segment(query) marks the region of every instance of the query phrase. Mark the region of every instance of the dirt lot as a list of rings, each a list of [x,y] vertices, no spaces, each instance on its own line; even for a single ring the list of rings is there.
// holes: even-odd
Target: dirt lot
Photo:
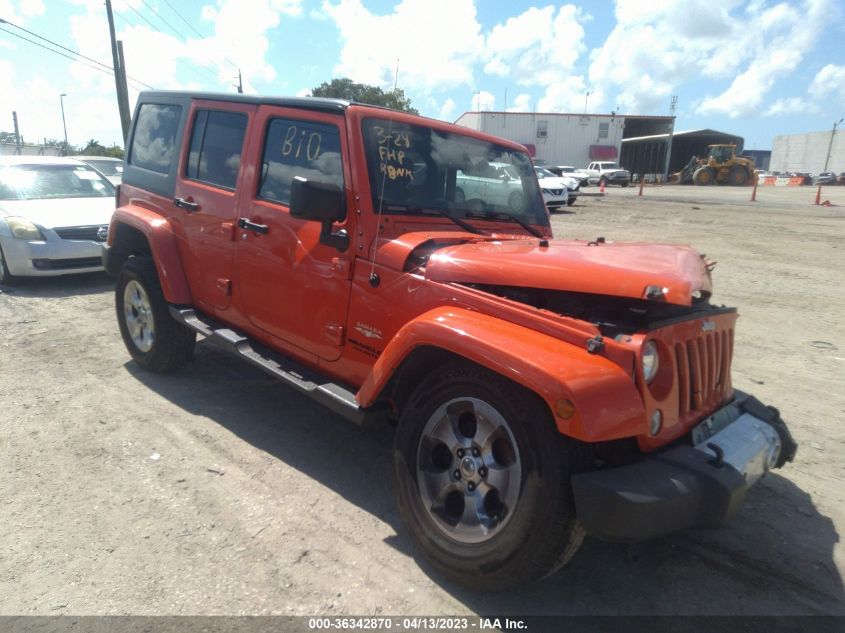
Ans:
[[[845,527],[845,283],[845,207],[813,207],[811,189],[761,189],[756,204],[748,202],[749,189],[708,188],[647,188],[642,199],[634,189],[610,188],[605,199],[585,198],[553,221],[558,236],[692,243],[715,261],[716,301],[741,306],[733,384],[780,408],[800,445],[796,462],[759,483],[733,524],[719,531],[691,531],[632,547],[588,541],[569,567],[543,583],[505,596],[479,594],[445,584],[414,554],[393,506],[389,465],[391,433],[359,430],[208,344],[199,344],[195,362],[168,377],[145,374],[129,361],[114,320],[112,280],[100,275],[21,283],[0,293],[0,518],[0,614],[615,614],[845,614],[842,580],[845,554],[838,532]],[[845,188],[830,188],[822,197],[845,206]]]

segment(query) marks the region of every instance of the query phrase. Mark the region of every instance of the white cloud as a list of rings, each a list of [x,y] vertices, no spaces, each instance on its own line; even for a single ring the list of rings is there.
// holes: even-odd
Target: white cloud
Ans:
[[[438,117],[440,120],[451,121],[453,120],[453,115],[455,110],[456,104],[454,100],[450,98],[447,98],[441,107]]]
[[[531,103],[531,95],[527,93],[523,93],[516,96],[514,99],[511,107],[507,108],[507,111],[516,112],[529,112]]]
[[[816,43],[818,34],[824,27],[833,10],[829,0],[807,0],[802,7],[783,3],[767,9],[752,3],[747,10],[748,26],[743,32],[737,45],[751,54],[745,70],[736,76],[729,86],[722,94],[703,99],[698,111],[703,114],[722,114],[733,118],[757,114],[767,95],[777,81],[793,72]],[[781,113],[769,107],[773,114]]]
[[[11,0],[0,0],[0,17],[18,26],[23,26],[26,22],[28,18],[36,17],[44,14],[45,8],[42,0],[20,0],[16,3]]]
[[[560,81],[570,75],[578,58],[584,50],[584,29],[581,22],[588,18],[573,5],[569,4],[555,10],[555,6],[547,6],[541,9],[533,6],[518,16],[507,19],[504,24],[497,24],[486,38],[486,44],[489,60],[484,67],[484,72],[498,76],[509,76],[522,85],[546,85]]]
[[[840,65],[828,64],[821,69],[816,75],[810,85],[808,91],[810,95],[819,100],[832,97],[838,100],[840,104],[845,102],[845,65]]]
[[[495,97],[492,93],[485,91],[479,91],[473,95],[470,106],[470,111],[491,111],[495,109]]]
[[[773,116],[797,113],[809,113],[818,111],[818,106],[800,97],[791,97],[778,99],[771,104],[764,112],[764,116]]]
[[[732,82],[721,94],[703,97],[699,105],[699,113],[726,115],[733,117],[757,114],[775,82],[793,71],[812,47],[828,16],[833,14],[831,0],[816,0],[768,5],[759,0],[743,3],[738,0],[716,0],[706,3],[681,3],[668,0],[651,0],[646,10],[638,0],[618,0],[616,7],[616,25],[604,44],[590,53],[589,84],[604,90],[615,101],[605,105],[605,110],[617,105],[624,111],[644,113],[668,111],[669,97],[678,85],[692,82],[702,77],[715,80],[733,78]]]
[[[473,0],[401,0],[389,14],[377,15],[365,8],[361,0],[341,0],[336,4],[324,0],[323,9],[339,28],[342,45],[340,61],[333,69],[336,75],[384,88],[392,88],[398,60],[399,72],[399,86],[407,91],[414,90],[429,92],[473,83],[473,65],[483,51],[483,39]]]
[[[269,32],[285,20],[295,19],[302,14],[302,0],[220,0],[201,9],[202,18],[212,24],[198,24],[199,30],[209,32],[208,37],[198,37],[193,31],[179,28],[185,40],[165,30],[155,31],[127,7],[133,6],[143,11],[146,7],[138,0],[115,0],[114,11],[126,19],[116,21],[117,37],[123,43],[128,76],[156,88],[231,91],[237,80],[237,66],[242,70],[246,92],[250,90],[250,81],[272,81],[276,76],[276,69],[266,60],[269,49]],[[80,145],[92,137],[107,145],[122,140],[113,75],[89,67],[88,62],[68,62],[52,57],[50,62],[67,69],[63,80],[48,82],[20,77],[13,83],[6,75],[14,70],[0,66],[0,86],[8,83],[13,89],[0,89],[0,111],[19,109],[24,136],[31,141],[63,137],[58,99],[59,93],[68,93],[64,101],[70,144]],[[103,37],[105,11],[101,0],[71,0],[77,11],[69,20],[69,47],[110,67],[112,56],[108,38]],[[13,7],[9,0],[0,0],[0,16],[34,14],[39,11],[40,0],[24,0]],[[134,107],[140,85],[129,79],[130,110]],[[197,18],[180,7],[187,20]],[[21,7],[17,13],[6,14],[5,10]]]

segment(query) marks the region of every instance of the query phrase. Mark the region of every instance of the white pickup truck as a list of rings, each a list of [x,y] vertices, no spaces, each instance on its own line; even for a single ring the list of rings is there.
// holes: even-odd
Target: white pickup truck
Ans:
[[[621,168],[616,162],[602,161],[596,161],[589,164],[586,170],[591,184],[601,184],[602,180],[606,185],[617,184],[627,188],[630,182],[630,172]]]

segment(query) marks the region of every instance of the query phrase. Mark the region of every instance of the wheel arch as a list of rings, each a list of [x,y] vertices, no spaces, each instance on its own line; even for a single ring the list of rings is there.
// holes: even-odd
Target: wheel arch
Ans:
[[[647,425],[643,404],[632,378],[620,367],[602,356],[588,354],[585,350],[550,336],[485,315],[460,308],[443,307],[429,311],[403,326],[383,351],[357,394],[359,405],[366,407],[388,399],[398,408],[406,402],[416,383],[436,362],[465,361],[483,367],[525,388],[540,398],[548,407],[559,433],[584,441],[594,442],[628,437],[646,432]],[[574,405],[574,412],[562,414],[567,408],[566,401]]]
[[[131,257],[142,255],[151,255],[155,264],[164,297],[168,302],[176,304],[191,304],[191,296],[179,254],[175,236],[168,221],[155,212],[139,207],[121,207],[116,210],[111,220],[108,242],[104,254],[104,264],[109,274],[116,276],[125,261]]]

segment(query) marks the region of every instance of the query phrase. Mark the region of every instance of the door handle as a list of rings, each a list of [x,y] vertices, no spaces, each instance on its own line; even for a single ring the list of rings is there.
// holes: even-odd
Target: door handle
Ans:
[[[194,202],[192,198],[189,196],[185,198],[174,198],[173,202],[176,207],[182,208],[190,213],[198,211],[200,207],[198,203]]]
[[[263,224],[259,224],[252,222],[246,218],[241,218],[238,222],[238,226],[243,229],[253,231],[259,234],[266,234],[268,231],[268,226]]]

